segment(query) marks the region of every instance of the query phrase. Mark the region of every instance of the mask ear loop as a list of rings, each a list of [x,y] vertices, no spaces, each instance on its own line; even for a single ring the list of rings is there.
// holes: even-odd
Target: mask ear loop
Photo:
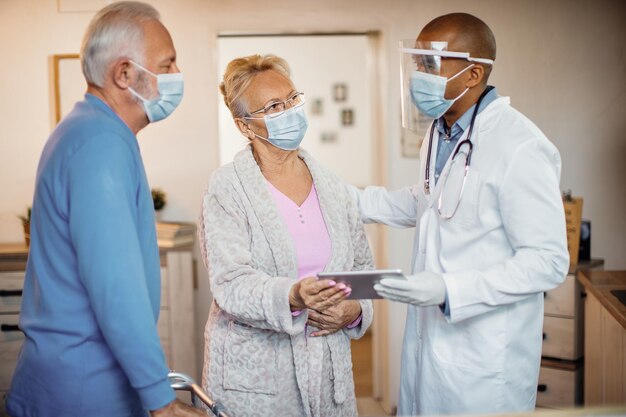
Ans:
[[[446,83],[452,80],[460,75],[468,69],[469,69],[476,65],[475,64],[471,64],[471,65],[463,69],[453,76],[448,79],[447,79]],[[469,87],[465,87],[467,88],[458,96],[454,99],[453,98],[453,102],[456,102],[468,92],[470,88]]]
[[[264,140],[269,142],[268,138],[266,138],[262,136],[255,133],[254,131],[246,121],[246,136],[250,142],[251,141],[254,140],[248,135],[248,132],[251,132],[254,137]]]
[[[474,64],[469,65],[471,66],[466,67],[453,76],[447,79],[448,82],[452,80],[460,75],[467,70],[476,65]]]

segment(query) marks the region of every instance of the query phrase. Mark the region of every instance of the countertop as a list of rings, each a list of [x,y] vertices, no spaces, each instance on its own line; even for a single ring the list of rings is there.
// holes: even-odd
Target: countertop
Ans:
[[[0,271],[21,271],[25,270],[28,256],[28,247],[23,243],[0,243]]]
[[[620,323],[622,327],[626,329],[626,306],[619,301],[611,292],[611,290],[626,290],[626,271],[583,270],[577,272],[577,278],[584,286],[586,291],[594,295],[599,301],[603,307],[607,309],[614,318]]]

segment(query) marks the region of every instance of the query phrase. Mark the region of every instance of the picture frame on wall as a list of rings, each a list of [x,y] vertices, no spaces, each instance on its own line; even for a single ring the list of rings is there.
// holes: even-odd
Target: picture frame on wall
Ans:
[[[354,123],[354,111],[351,109],[343,109],[341,112],[341,124],[344,126],[352,126]]]
[[[344,83],[335,83],[333,86],[332,90],[333,94],[333,98],[335,102],[344,102],[347,100],[348,92],[348,88],[346,84]]]
[[[51,97],[52,127],[55,126],[74,107],[75,103],[83,99],[87,86],[82,70],[80,60],[79,54],[55,54],[50,57],[50,75]]]
[[[324,103],[322,98],[316,98],[312,100],[311,109],[311,114],[314,115],[322,115],[323,111]]]

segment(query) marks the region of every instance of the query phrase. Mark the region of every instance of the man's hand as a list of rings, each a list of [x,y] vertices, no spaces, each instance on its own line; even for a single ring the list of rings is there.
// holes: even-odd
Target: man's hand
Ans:
[[[315,277],[307,277],[295,283],[291,288],[289,296],[289,302],[292,310],[303,310],[308,308],[313,310],[322,311],[341,302],[346,297],[351,293],[351,289],[342,283],[337,284],[336,282],[327,279],[319,280]]]
[[[205,413],[200,410],[187,405],[176,398],[175,400],[170,403],[161,409],[150,411],[151,417],[208,417]]]
[[[418,274],[407,276],[407,280],[388,278],[383,279],[373,287],[377,293],[387,299],[414,305],[419,306],[426,306],[442,304],[445,301],[446,291],[445,283],[441,275],[429,271],[425,271]]]
[[[331,334],[343,328],[358,318],[361,313],[361,307],[359,301],[349,300],[345,300],[338,304],[321,311],[309,310],[307,324],[314,326],[319,329],[310,336],[323,336]]]

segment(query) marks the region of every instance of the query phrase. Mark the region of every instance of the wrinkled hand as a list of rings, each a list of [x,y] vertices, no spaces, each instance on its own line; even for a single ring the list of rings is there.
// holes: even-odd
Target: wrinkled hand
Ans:
[[[296,282],[291,288],[289,296],[289,302],[292,310],[299,310],[310,309],[318,311],[322,311],[341,302],[346,297],[351,293],[351,289],[342,283],[337,284],[336,282],[327,279],[319,280],[315,277],[308,277]]]
[[[151,417],[206,417],[206,414],[200,410],[185,404],[179,400],[176,399],[164,407],[160,409],[151,411],[150,414]]]
[[[436,273],[425,271],[418,274],[407,276],[407,280],[388,278],[383,279],[373,287],[378,294],[387,299],[391,300],[419,306],[426,306],[442,304],[445,300],[446,290],[445,283],[442,276]]]
[[[323,336],[331,334],[343,328],[358,318],[361,313],[361,306],[358,301],[350,300],[345,300],[338,304],[321,311],[309,310],[307,324],[316,327],[318,331],[311,333],[311,336]]]

